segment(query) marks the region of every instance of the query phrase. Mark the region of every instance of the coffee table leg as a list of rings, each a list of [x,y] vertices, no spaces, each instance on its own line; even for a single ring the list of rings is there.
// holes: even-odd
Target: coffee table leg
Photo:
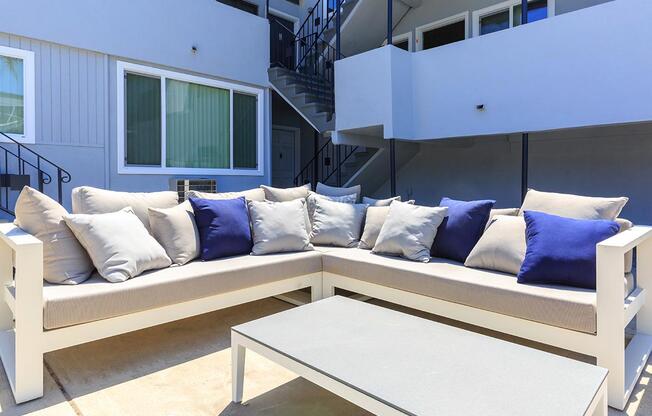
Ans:
[[[235,340],[233,334],[232,335],[232,399],[234,403],[239,403],[242,401],[243,393],[244,373],[246,349]]]

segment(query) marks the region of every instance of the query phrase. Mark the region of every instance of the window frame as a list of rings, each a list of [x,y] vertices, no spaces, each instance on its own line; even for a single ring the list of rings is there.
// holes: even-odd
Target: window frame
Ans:
[[[435,29],[464,21],[465,29],[465,40],[469,39],[470,36],[469,31],[469,11],[465,11],[460,13],[420,26],[415,29],[416,39],[416,51],[418,52],[423,51],[423,37],[424,33]]]
[[[23,134],[8,134],[9,137],[21,143],[35,144],[35,124],[36,119],[35,114],[36,109],[35,100],[35,53],[29,50],[0,46],[0,56],[21,59],[23,62],[23,117],[24,129]],[[8,142],[6,138],[2,137],[1,142]]]
[[[407,40],[408,42],[408,51],[406,52],[412,52],[414,51],[413,46],[413,42],[412,31],[397,35],[392,36],[392,45],[394,45],[403,41]],[[386,38],[383,42],[382,46],[386,46],[387,44],[387,40]]]
[[[117,168],[119,174],[188,175],[257,176],[263,176],[264,172],[265,90],[239,84],[141,65],[122,61],[117,61]],[[230,120],[230,168],[190,168],[166,167],[166,79],[172,79],[217,88],[229,90]],[[126,109],[125,102],[126,97],[125,76],[128,73],[159,78],[161,83],[161,166],[139,166],[127,165],[125,158],[126,137],[125,130],[126,126],[125,113]],[[233,93],[238,93],[256,96],[257,100],[257,146],[256,153],[257,167],[249,169],[245,168],[234,168],[233,151]]]
[[[480,20],[485,17],[494,14],[507,10],[509,11],[509,27],[507,30],[514,28],[514,8],[522,3],[520,0],[508,0],[480,9],[473,11],[473,32],[472,36],[476,37],[480,36]],[[555,16],[556,10],[556,0],[547,0],[548,14],[548,18]]]

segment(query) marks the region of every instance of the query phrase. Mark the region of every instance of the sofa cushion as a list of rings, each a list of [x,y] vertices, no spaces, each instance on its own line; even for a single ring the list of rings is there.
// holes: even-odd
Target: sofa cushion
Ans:
[[[448,208],[448,214],[439,227],[433,244],[431,253],[435,257],[447,258],[458,261],[464,262],[471,251],[480,238],[484,230],[489,219],[490,212],[496,201],[490,200],[466,201],[459,201],[444,197],[441,201],[439,205]]]
[[[414,261],[425,262],[430,261],[430,251],[439,226],[447,214],[449,208],[443,207],[430,207],[414,205],[397,201],[393,201],[390,206],[389,212],[381,229],[372,252],[378,254],[400,256]]]
[[[526,195],[520,210],[521,217],[526,210],[543,212],[549,214],[578,219],[599,219],[614,220],[620,213],[629,199],[625,197],[606,198],[602,197],[591,197],[567,194],[537,191],[533,189],[529,189]]]
[[[73,214],[65,215],[64,219],[67,225],[87,252],[99,274],[108,281],[114,283],[123,282],[139,275],[148,270],[167,267],[172,264],[164,249],[147,231],[129,206],[117,212],[101,214]]]
[[[147,193],[131,192],[122,192],[107,190],[85,186],[72,189],[72,208],[74,214],[100,214],[116,212],[127,207],[131,207],[136,215],[143,223],[149,232],[150,229],[148,208],[170,208],[178,205],[178,193],[171,191],[151,192]]]
[[[525,257],[517,278],[519,283],[554,284],[592,289],[596,288],[596,245],[619,232],[619,226],[615,221],[607,220],[586,220],[567,218],[535,211],[525,211],[527,248]]]
[[[298,200],[282,202],[258,201],[250,201],[248,205],[252,224],[252,236],[253,240],[252,255],[261,255],[285,252],[309,251],[314,249],[310,243],[308,214],[305,200]]]
[[[186,195],[186,199],[194,198],[205,199],[217,200],[230,199],[234,199],[239,197],[244,196],[246,200],[251,201],[265,201],[265,191],[261,188],[255,188],[249,190],[234,192],[208,193],[192,190],[188,191]]]
[[[87,253],[64,221],[63,217],[68,214],[65,208],[46,195],[30,187],[25,186],[19,196],[15,206],[15,224],[28,233],[33,235],[43,243],[43,277],[47,282],[62,284],[78,284],[88,279],[93,271],[94,267]]]
[[[200,240],[200,256],[202,260],[208,260],[250,253],[253,245],[251,233],[249,213],[245,197],[241,197],[235,199],[217,200],[197,199],[193,198],[189,200],[193,210]]]
[[[43,291],[44,301],[44,328],[52,329],[114,317],[198,299],[308,274],[320,272],[322,267],[320,252],[311,252],[276,254],[265,256],[253,256],[247,255],[203,262],[194,261],[182,266],[163,269],[147,273],[123,283],[111,284],[96,275],[81,285],[65,286],[45,284]]]
[[[331,186],[318,182],[315,189],[316,193],[327,196],[335,197],[339,196],[343,196],[352,194],[356,194],[356,202],[360,200],[361,192],[361,185],[357,185],[350,187],[335,187]]]
[[[182,265],[198,257],[200,252],[200,246],[199,233],[195,221],[192,206],[187,200],[176,207],[163,209],[149,208],[149,217],[151,230],[152,234],[163,247],[174,264]]]
[[[306,184],[298,187],[288,188],[277,188],[265,185],[260,186],[263,191],[265,195],[265,199],[274,202],[282,202],[306,198],[311,189],[311,184]]]
[[[426,296],[554,326],[594,334],[596,330],[596,296],[594,291],[568,287],[518,284],[514,275],[468,268],[451,260],[432,258],[429,263],[412,262],[392,257],[373,255],[369,251],[360,249],[350,249],[345,252],[337,251],[328,251],[323,253],[323,263],[324,271]],[[624,288],[628,289],[632,287],[630,274],[627,279],[623,279]]]

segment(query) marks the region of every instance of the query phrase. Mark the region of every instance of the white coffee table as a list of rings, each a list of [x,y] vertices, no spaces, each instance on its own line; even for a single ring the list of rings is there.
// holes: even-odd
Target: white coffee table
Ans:
[[[343,398],[375,414],[382,415],[520,415],[607,415],[606,385],[608,371],[602,368],[369,304],[336,296],[266,317],[232,328],[233,388],[233,401],[239,403],[242,399],[246,348],[253,351]]]

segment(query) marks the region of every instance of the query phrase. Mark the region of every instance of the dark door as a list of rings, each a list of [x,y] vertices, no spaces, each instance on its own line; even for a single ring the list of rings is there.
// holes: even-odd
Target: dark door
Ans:
[[[294,22],[272,15],[269,16],[270,26],[270,52],[271,66],[281,66],[290,69],[294,69],[295,63]]]

